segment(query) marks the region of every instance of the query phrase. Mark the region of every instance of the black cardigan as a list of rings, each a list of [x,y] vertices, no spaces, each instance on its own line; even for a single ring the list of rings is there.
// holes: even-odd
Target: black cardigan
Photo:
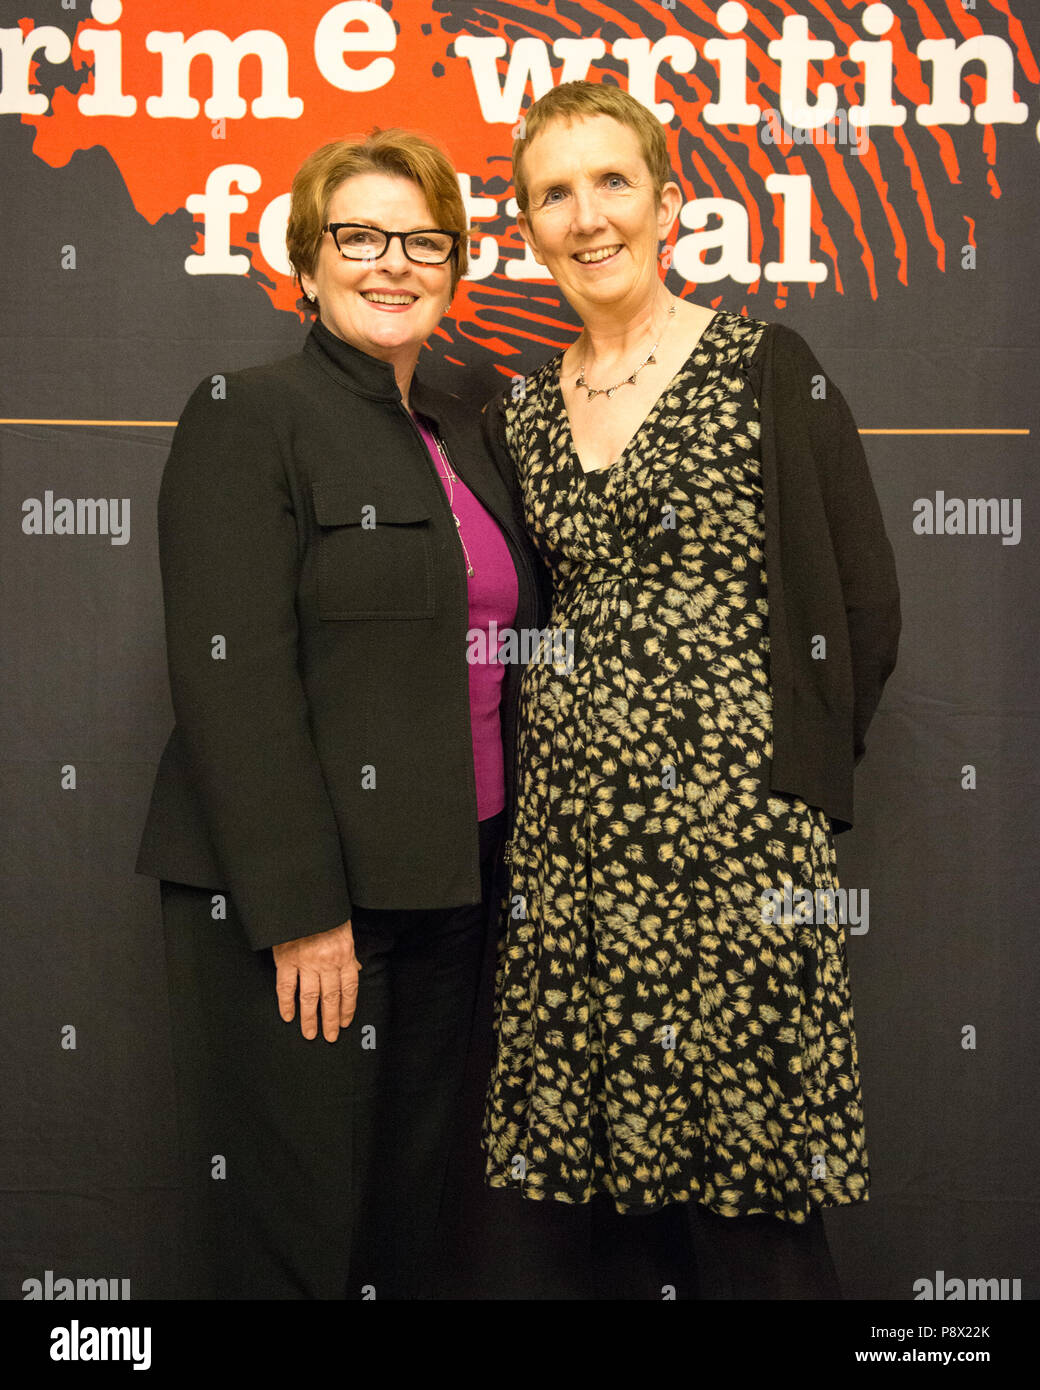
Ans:
[[[853,821],[853,767],[864,755],[866,733],[896,659],[901,623],[899,593],[894,560],[858,431],[846,402],[800,335],[786,326],[768,323],[746,373],[759,403],[773,721],[772,790],[793,794],[828,813],[835,834],[850,829]],[[504,475],[514,475],[505,439],[503,398],[496,397],[487,408],[489,441]],[[812,646],[816,637],[824,636],[826,657],[814,658]]]
[[[850,829],[854,818],[854,767],[865,754],[865,736],[897,658],[901,622],[900,599],[895,562],[858,430],[846,401],[799,333],[784,325],[769,324],[748,371],[760,405],[774,738],[771,784],[827,811],[836,833]],[[814,658],[812,650],[817,634],[826,637],[826,658]]]
[[[176,723],[162,756],[135,867],[138,873],[229,892],[254,950],[335,927],[351,918],[353,907],[435,909],[480,902],[481,885],[466,653],[468,606],[466,570],[451,510],[427,449],[402,401],[391,366],[354,349],[317,321],[299,353],[274,363],[201,381],[179,420],[159,491],[158,524],[171,693]],[[548,620],[547,577],[483,442],[480,410],[423,385],[417,374],[409,390],[412,409],[436,421],[456,471],[498,522],[518,573],[517,628],[542,628]],[[514,805],[515,725],[521,666],[505,666],[502,701],[507,806]],[[375,506],[375,528],[362,527],[362,507]],[[364,788],[365,768],[374,771],[375,787]]]

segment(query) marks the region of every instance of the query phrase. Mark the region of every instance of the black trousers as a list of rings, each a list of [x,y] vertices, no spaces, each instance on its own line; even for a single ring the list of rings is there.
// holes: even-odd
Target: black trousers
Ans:
[[[161,882],[180,1142],[182,1241],[176,1279],[178,1297],[212,1299],[427,1298],[436,1229],[452,1143],[457,1136],[459,1103],[492,914],[495,863],[505,821],[502,813],[480,825],[483,902],[434,912],[355,909],[352,926],[361,972],[356,1017],[335,1043],[303,1039],[298,1018],[285,1024],[277,1011],[273,954],[250,949],[228,897],[227,920],[214,920],[212,890]]]

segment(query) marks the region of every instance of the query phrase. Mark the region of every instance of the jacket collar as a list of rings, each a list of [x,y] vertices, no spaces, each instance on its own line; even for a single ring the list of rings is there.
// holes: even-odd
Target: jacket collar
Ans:
[[[302,351],[317,358],[327,370],[331,367],[346,377],[351,388],[369,396],[390,400],[401,400],[392,364],[368,355],[336,335],[316,317]]]
[[[366,354],[335,334],[316,317],[302,351],[319,359],[325,369],[344,375],[350,388],[373,398],[402,403],[392,364]],[[429,417],[439,424],[444,411],[444,394],[424,385],[415,372],[410,383],[409,404],[411,409]]]

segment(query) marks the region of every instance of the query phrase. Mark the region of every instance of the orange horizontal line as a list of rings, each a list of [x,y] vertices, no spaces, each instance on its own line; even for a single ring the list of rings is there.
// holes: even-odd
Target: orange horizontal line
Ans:
[[[15,418],[0,418],[0,424],[75,426],[95,427],[103,426],[176,427],[178,421],[120,420],[88,420],[49,418]]]
[[[124,420],[87,420],[52,418],[11,418],[0,418],[0,424],[41,425],[80,427],[141,427],[174,428],[178,421]],[[862,435],[1001,435],[1030,436],[1030,429],[1007,428],[866,428],[857,432]]]
[[[906,428],[879,428],[877,429],[861,429],[857,431],[862,435],[1015,435],[1029,436],[1031,430],[1012,428],[1003,429],[973,428],[930,428],[926,429]]]

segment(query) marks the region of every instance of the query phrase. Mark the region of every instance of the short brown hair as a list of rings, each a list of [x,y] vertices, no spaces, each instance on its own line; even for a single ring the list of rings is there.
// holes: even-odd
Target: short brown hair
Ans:
[[[555,119],[568,122],[590,116],[608,115],[635,132],[658,199],[665,184],[673,178],[664,132],[657,118],[636,99],[616,86],[582,80],[559,84],[540,97],[522,117],[521,135],[514,143],[512,154],[514,192],[520,211],[527,215],[529,204],[529,191],[522,167],[522,157],[532,139]]]
[[[301,274],[313,275],[330,201],[337,187],[356,175],[376,173],[410,179],[422,190],[437,227],[459,233],[458,249],[452,260],[452,295],[468,266],[468,223],[455,169],[444,150],[423,135],[397,128],[382,130],[375,128],[366,138],[333,141],[317,149],[303,162],[293,179],[286,242],[289,260],[302,291]],[[300,307],[310,307],[305,299]]]

